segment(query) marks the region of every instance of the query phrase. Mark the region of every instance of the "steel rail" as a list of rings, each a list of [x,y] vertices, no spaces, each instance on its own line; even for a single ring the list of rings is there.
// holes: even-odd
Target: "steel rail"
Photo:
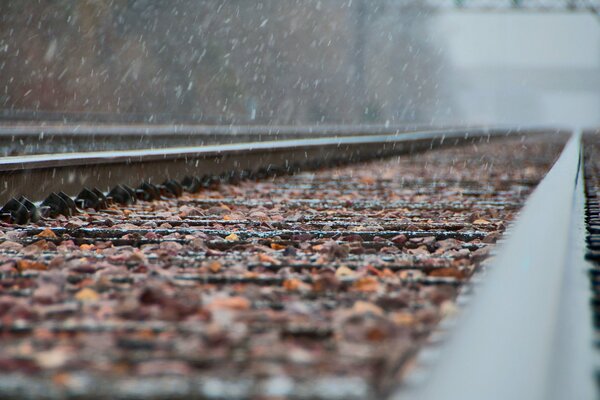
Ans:
[[[516,137],[545,132],[537,129],[527,130],[484,129],[415,132],[389,135],[363,135],[252,142],[214,145],[119,151],[108,151],[20,156],[0,158],[0,203],[15,197],[24,196],[36,202],[53,191],[62,191],[73,196],[86,186],[106,190],[117,184],[136,186],[143,180],[156,183],[169,179],[181,179],[186,176],[218,175],[229,171],[240,170],[257,171],[263,168],[276,168],[284,169],[319,166],[334,162],[349,162],[426,150],[437,147],[465,143],[473,143],[511,136]]]
[[[587,272],[584,261],[583,198],[580,134],[576,133],[570,140],[559,159],[528,200],[514,225],[511,233],[493,261],[480,287],[476,287],[462,316],[455,320],[433,363],[429,359],[428,372],[415,373],[408,379],[408,383],[393,395],[393,399],[459,399],[464,400],[487,399],[562,399],[566,398],[589,399],[597,397],[594,376],[593,341]],[[419,364],[427,364],[427,360],[420,360]]]
[[[149,147],[159,148],[252,142],[346,136],[379,135],[396,135],[411,132],[440,131],[481,131],[487,128],[475,126],[455,128],[450,126],[433,128],[425,125],[352,125],[285,126],[233,125],[216,126],[180,124],[165,125],[151,124],[114,124],[66,123],[60,124],[52,123],[17,123],[13,122],[9,124],[0,123],[0,155],[11,156],[31,154],[144,149]],[[511,131],[511,127],[496,126],[486,130],[491,131]],[[526,129],[546,131],[549,128],[539,127]]]

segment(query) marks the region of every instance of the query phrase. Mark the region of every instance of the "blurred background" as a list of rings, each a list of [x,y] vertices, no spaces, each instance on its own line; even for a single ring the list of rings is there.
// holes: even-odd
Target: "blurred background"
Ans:
[[[130,0],[30,0],[0,2],[0,118],[7,120],[71,120],[76,121],[225,124],[395,124],[455,125],[472,124],[560,124],[582,126],[600,125],[600,19],[590,3],[569,1],[481,0],[428,1],[418,0]]]

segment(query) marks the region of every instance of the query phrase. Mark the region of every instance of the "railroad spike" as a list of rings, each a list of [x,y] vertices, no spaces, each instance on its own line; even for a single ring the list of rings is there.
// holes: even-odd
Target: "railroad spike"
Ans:
[[[142,182],[136,191],[137,198],[144,201],[150,201],[155,200],[160,198],[160,190],[156,186],[149,182]]]
[[[186,191],[190,193],[195,193],[199,192],[202,187],[202,186],[201,182],[199,178],[195,176],[194,177],[186,176],[181,182],[181,184]]]
[[[116,203],[124,205],[131,204],[135,203],[135,192],[133,193],[128,190],[122,185],[118,184],[109,193],[107,197]]]
[[[205,175],[202,179],[202,185],[206,188],[211,188],[216,187],[221,184],[219,183],[221,182],[219,177],[214,175]]]
[[[67,204],[71,211],[71,215],[77,214],[78,212],[77,206],[74,200],[69,196],[63,192],[62,191],[58,193],[57,193],[64,201]]]
[[[20,225],[25,224],[30,220],[30,214],[26,206],[16,199],[12,197],[0,210],[0,214],[4,217],[8,217],[9,221],[8,222]]]
[[[41,217],[39,210],[35,205],[35,204],[22,195],[21,197],[19,197],[18,201],[26,207],[29,213],[29,217],[30,221],[31,222],[35,223],[39,221]]]
[[[71,209],[64,199],[56,193],[52,192],[41,204],[41,211],[43,216],[53,218],[59,215],[63,215],[68,217],[71,216]]]
[[[121,184],[120,186],[122,186],[129,194],[131,198],[133,203],[136,203],[137,201],[136,193],[134,189],[129,186],[125,184]]]
[[[85,187],[77,196],[75,200],[76,204],[78,204],[80,208],[85,209],[93,208],[97,210],[100,208],[101,200],[97,194]]]
[[[162,185],[176,197],[180,197],[183,193],[183,188],[181,184],[175,180],[174,179],[170,179],[165,181]]]
[[[102,209],[107,208],[108,206],[108,200],[106,196],[103,192],[96,188],[94,188],[93,187],[92,192],[97,195],[100,201],[99,208]]]

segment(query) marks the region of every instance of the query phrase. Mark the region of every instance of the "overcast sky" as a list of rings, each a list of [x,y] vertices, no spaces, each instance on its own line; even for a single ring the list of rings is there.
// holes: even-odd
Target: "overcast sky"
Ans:
[[[575,126],[600,125],[600,19],[589,14],[527,13],[494,13],[453,12],[442,14],[436,17],[433,28],[434,39],[444,48],[448,62],[448,78],[455,81],[454,91],[463,121],[477,123],[559,124]]]

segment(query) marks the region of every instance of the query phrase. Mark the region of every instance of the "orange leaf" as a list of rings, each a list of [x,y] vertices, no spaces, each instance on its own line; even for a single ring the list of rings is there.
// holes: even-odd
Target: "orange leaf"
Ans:
[[[396,312],[398,313],[393,313],[391,317],[392,321],[398,325],[402,325],[407,326],[413,325],[416,321],[415,316],[407,312]]]
[[[283,250],[287,247],[286,246],[275,243],[271,243],[270,247],[275,250]]]
[[[38,237],[47,238],[57,238],[57,236],[51,229],[47,228],[45,229],[37,235]]]
[[[364,314],[371,313],[377,315],[383,315],[384,313],[383,309],[382,309],[378,306],[372,303],[364,301],[357,301],[352,308],[352,312],[358,314]]]
[[[258,257],[261,262],[270,264],[275,265],[280,265],[281,263],[280,261],[266,254],[262,253],[258,255]]]
[[[444,267],[446,268],[437,268],[431,271],[428,275],[432,277],[450,277],[458,279],[464,279],[465,277],[464,273],[454,268],[450,268]]]
[[[39,262],[26,260],[22,259],[17,261],[17,267],[20,271],[29,270],[48,270],[47,266],[43,263]]]
[[[209,270],[214,273],[218,273],[222,268],[222,266],[220,262],[216,261],[212,261],[209,265]]]
[[[215,308],[221,308],[235,310],[246,310],[250,308],[251,304],[249,300],[243,297],[235,296],[237,297],[220,298],[214,299],[210,305],[210,307]]]
[[[377,181],[372,177],[364,177],[360,179],[360,182],[364,184],[371,185],[375,183]]]
[[[239,241],[239,237],[234,233],[232,233],[224,238],[226,239],[224,240],[231,241]]]
[[[74,296],[76,300],[83,302],[93,302],[98,300],[100,296],[97,292],[89,288],[84,288],[77,292]]]
[[[297,279],[288,279],[283,282],[283,286],[286,290],[291,291],[297,291],[304,288],[308,288],[308,285]]]
[[[379,282],[375,277],[371,276],[366,276],[361,278],[354,282],[353,287],[356,290],[363,292],[373,292],[379,290]]]

